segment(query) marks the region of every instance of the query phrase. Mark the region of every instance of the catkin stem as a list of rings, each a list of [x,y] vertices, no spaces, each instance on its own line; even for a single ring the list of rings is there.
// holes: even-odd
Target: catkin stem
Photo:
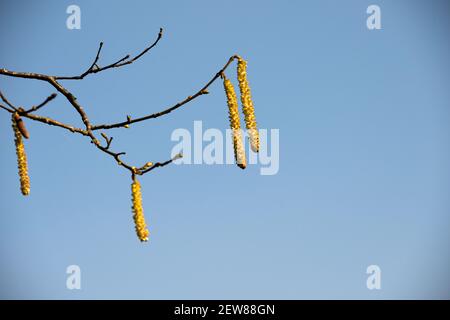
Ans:
[[[234,87],[230,80],[223,75],[223,83],[227,98],[227,102],[229,113],[230,126],[232,130],[233,143],[234,149],[235,159],[237,164],[240,168],[245,169],[246,167],[246,157],[243,143],[242,132],[240,128],[240,121],[237,98]]]
[[[17,125],[18,114],[14,113],[12,117],[12,126],[14,133],[16,151],[18,167],[18,171],[20,180],[21,187],[21,191],[24,196],[29,195],[30,191],[30,181],[28,173],[27,157],[26,154],[22,138],[22,135]]]
[[[133,176],[133,182],[131,186],[132,192],[132,205],[133,217],[135,224],[136,233],[140,241],[148,241],[149,233],[146,225],[143,208],[142,204],[142,200],[141,187],[139,181]]]
[[[237,71],[237,76],[241,95],[241,99],[242,107],[244,115],[244,119],[248,133],[250,142],[251,149],[255,152],[259,152],[260,143],[255,114],[249,83],[247,77],[247,62],[239,56],[238,60]]]

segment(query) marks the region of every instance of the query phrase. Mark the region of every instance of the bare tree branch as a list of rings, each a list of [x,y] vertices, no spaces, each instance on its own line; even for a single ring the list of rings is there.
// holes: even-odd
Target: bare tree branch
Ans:
[[[31,113],[27,113],[21,108],[15,107],[3,94],[1,97],[9,105],[14,109],[12,111],[5,107],[2,108],[12,113],[17,112],[22,116],[36,121],[63,128],[73,132],[79,133],[83,135],[91,138],[91,142],[100,150],[113,157],[119,165],[127,169],[132,173],[134,173],[134,167],[124,162],[119,157],[126,154],[125,152],[116,153],[108,149],[112,140],[105,146],[102,146],[91,130],[91,126],[87,116],[83,109],[78,103],[75,96],[68,91],[52,77],[40,74],[37,80],[47,81],[66,97],[66,98],[79,113],[84,123],[86,128],[85,130],[73,127],[73,126],[65,124],[53,119],[35,115]],[[15,77],[22,77],[23,73],[12,72],[4,69],[0,69],[0,74],[9,75]],[[35,75],[26,73],[25,77],[30,76],[33,80],[32,76]]]
[[[39,116],[32,113],[41,108],[56,97],[56,93],[51,95],[39,105],[32,107],[26,111],[21,108],[17,108],[0,93],[0,97],[9,107],[0,105],[1,108],[11,113],[18,112],[20,116],[33,120],[62,128],[89,137],[91,142],[101,151],[113,157],[118,164],[130,171],[133,175],[138,174],[142,175],[157,168],[166,166],[182,156],[179,155],[167,161],[153,164],[149,163],[138,169],[122,161],[121,157],[126,152],[115,152],[110,149],[113,138],[109,138],[105,133],[100,133],[105,141],[105,145],[101,144],[94,134],[94,130],[127,127],[131,124],[163,116],[179,108],[200,96],[208,93],[208,87],[219,78],[233,61],[239,57],[235,56],[230,57],[226,64],[198,91],[172,106],[162,111],[133,119],[127,114],[127,121],[110,124],[105,124],[93,126],[83,108],[72,93],[60,84],[58,80],[80,80],[90,74],[97,73],[112,68],[116,68],[131,64],[152,49],[158,43],[162,36],[162,29],[160,29],[157,39],[149,46],[132,58],[128,55],[115,62],[104,67],[99,67],[98,63],[103,46],[102,41],[100,44],[93,62],[87,70],[79,76],[67,77],[59,77],[36,73],[10,71],[6,69],[0,69],[0,75],[21,78],[38,80],[47,82],[63,95],[79,115],[85,127],[84,129],[78,128],[47,117]]]
[[[12,113],[17,112],[19,115],[29,119],[55,126],[63,128],[73,132],[79,133],[85,136],[89,136],[91,139],[91,143],[95,144],[98,149],[106,153],[114,158],[117,162],[120,165],[132,172],[133,172],[132,166],[125,163],[121,161],[120,156],[125,154],[125,152],[121,152],[117,153],[109,150],[109,148],[112,138],[110,140],[106,147],[101,146],[99,142],[89,129],[84,130],[65,124],[53,119],[32,114],[33,113],[27,113],[21,108],[17,108],[8,101],[11,105],[14,110],[6,110]],[[61,91],[66,93],[65,95],[68,100],[73,102],[75,99],[71,94],[61,89]],[[89,126],[89,122],[86,123],[86,129]],[[81,109],[81,113],[85,115],[84,111]],[[5,100],[7,98],[2,95]],[[81,106],[78,107],[81,108]]]
[[[70,125],[65,124],[53,119],[32,114],[28,114],[23,112],[19,112],[19,116],[20,115],[26,118],[40,122],[50,125],[51,125],[63,128],[75,133],[79,133],[85,136],[89,135],[88,134],[87,131]]]
[[[145,54],[154,47],[155,47],[162,37],[163,33],[163,29],[161,27],[157,37],[157,38],[151,45],[146,48],[136,56],[130,59],[130,55],[127,55],[119,60],[104,67],[99,67],[97,63],[98,62],[103,45],[103,42],[100,43],[98,51],[93,63],[85,72],[78,76],[55,76],[54,79],[57,80],[81,80],[86,76],[90,74],[94,74],[111,68],[118,68],[132,63],[137,60]]]
[[[139,118],[132,119],[128,116],[126,121],[110,124],[96,125],[92,126],[92,130],[107,129],[124,127],[133,123],[141,122],[146,120],[160,117],[169,113],[177,109],[198,97],[204,94],[208,94],[209,93],[207,89],[215,80],[217,80],[226,69],[237,56],[232,56],[224,66],[211,80],[198,91],[194,94],[181,101],[174,105],[162,111],[144,116]]]
[[[89,119],[82,106],[77,102],[77,98],[52,77],[48,77],[48,82],[61,93],[66,97],[66,98],[79,114],[82,120],[86,127],[89,137],[90,135],[93,140],[95,140],[95,136],[94,138],[91,131],[91,125]],[[0,72],[1,74],[1,69]]]
[[[49,82],[50,78],[52,78],[52,77],[47,75],[36,73],[25,72],[21,72],[11,71],[4,68],[0,69],[0,74],[2,74],[7,76],[20,78],[31,79],[39,80]]]
[[[26,111],[22,108],[14,106],[11,102],[8,101],[9,105],[14,109],[10,109],[2,105],[0,107],[7,111],[11,113],[17,113],[21,116],[32,120],[66,129],[72,132],[79,133],[86,136],[87,135],[87,131],[73,126],[62,123],[56,120],[52,119],[48,117],[39,116],[31,113],[30,110]],[[56,96],[56,94],[53,94],[46,99],[41,105],[46,103],[47,100],[54,95]],[[0,93],[2,99],[7,99],[4,95]]]

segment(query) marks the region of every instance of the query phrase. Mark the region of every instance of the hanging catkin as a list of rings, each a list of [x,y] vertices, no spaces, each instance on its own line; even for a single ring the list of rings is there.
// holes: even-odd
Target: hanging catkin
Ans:
[[[135,227],[137,235],[140,241],[148,241],[149,232],[146,225],[142,204],[142,200],[141,187],[139,181],[133,177],[133,182],[131,186],[132,192],[132,204],[133,218],[135,223]]]
[[[234,150],[235,158],[237,164],[240,168],[245,169],[246,167],[246,159],[242,136],[242,132],[240,128],[240,119],[239,115],[238,104],[236,94],[233,86],[230,80],[228,80],[223,74],[223,83],[227,98],[227,102],[229,111],[230,126],[232,130],[232,134]]]
[[[251,92],[247,77],[247,62],[240,57],[238,58],[237,75],[241,96],[241,100],[244,117],[245,122],[249,137],[251,149],[255,152],[259,152],[259,137],[253,103],[251,95]]]
[[[12,127],[14,132],[16,152],[17,156],[18,169],[19,177],[20,177],[21,191],[23,195],[29,195],[30,191],[30,181],[28,173],[27,159],[25,150],[22,138],[22,134],[18,127],[17,122],[18,124],[18,119],[21,120],[18,114],[14,113],[12,116]]]

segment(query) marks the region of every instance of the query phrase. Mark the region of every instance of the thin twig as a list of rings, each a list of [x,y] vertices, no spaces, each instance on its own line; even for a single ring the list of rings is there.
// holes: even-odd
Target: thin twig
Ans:
[[[17,109],[14,105],[13,106],[10,102],[3,94],[0,90],[0,98],[10,107],[14,110],[17,111]]]
[[[55,76],[54,79],[57,80],[81,80],[86,76],[90,74],[94,74],[112,68],[118,68],[132,63],[137,60],[145,54],[154,47],[155,47],[162,37],[163,33],[163,29],[161,27],[156,40],[152,44],[144,49],[144,50],[134,57],[130,59],[130,55],[127,55],[115,62],[110,64],[103,67],[98,67],[97,63],[99,59],[101,50],[103,46],[103,42],[100,43],[98,51],[95,59],[91,66],[83,73],[78,76]]]
[[[101,135],[105,140],[107,145],[106,146],[105,148],[108,149],[110,148],[111,143],[113,139],[113,137],[109,138],[106,134],[102,132]]]
[[[9,109],[9,108],[5,106],[0,104],[0,108],[1,108],[11,113],[15,112],[13,111],[15,110]]]
[[[49,96],[40,104],[29,109],[23,112],[26,114],[29,113],[34,112],[46,105],[47,103],[51,101],[55,98],[56,98],[57,94],[55,93],[54,93]]]
[[[98,50],[95,58],[93,62],[89,68],[81,75],[81,78],[83,78],[92,71],[95,66],[97,66],[97,62],[98,62],[103,45],[103,42],[100,42]]]
[[[142,175],[151,171],[157,168],[163,167],[169,164],[178,159],[182,158],[183,154],[179,153],[169,160],[168,160],[164,162],[158,162],[154,164],[147,169],[142,171],[139,173],[138,174]]]

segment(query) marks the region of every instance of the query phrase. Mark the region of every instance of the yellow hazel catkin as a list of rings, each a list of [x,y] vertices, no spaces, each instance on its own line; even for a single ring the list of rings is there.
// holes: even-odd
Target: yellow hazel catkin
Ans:
[[[133,217],[135,224],[136,233],[140,241],[148,241],[149,233],[146,224],[142,204],[142,200],[141,187],[139,181],[135,178],[131,186],[132,192],[132,205]]]
[[[227,98],[227,102],[229,111],[230,126],[232,130],[233,143],[236,163],[240,168],[245,169],[246,167],[246,159],[241,130],[240,127],[240,120],[239,115],[238,104],[236,94],[233,86],[230,80],[226,79],[223,74],[223,83]]]
[[[14,133],[15,138],[16,156],[17,154],[18,171],[20,179],[21,191],[24,196],[29,195],[30,191],[30,181],[28,173],[28,169],[27,160],[26,154],[22,138],[22,135],[17,125],[17,121],[18,117],[17,113],[14,113],[12,117],[12,125]]]
[[[241,100],[244,117],[245,122],[249,137],[251,149],[255,152],[259,152],[260,143],[255,114],[253,103],[251,96],[251,92],[247,77],[247,62],[239,56],[238,60],[237,71],[237,75],[241,96]]]

